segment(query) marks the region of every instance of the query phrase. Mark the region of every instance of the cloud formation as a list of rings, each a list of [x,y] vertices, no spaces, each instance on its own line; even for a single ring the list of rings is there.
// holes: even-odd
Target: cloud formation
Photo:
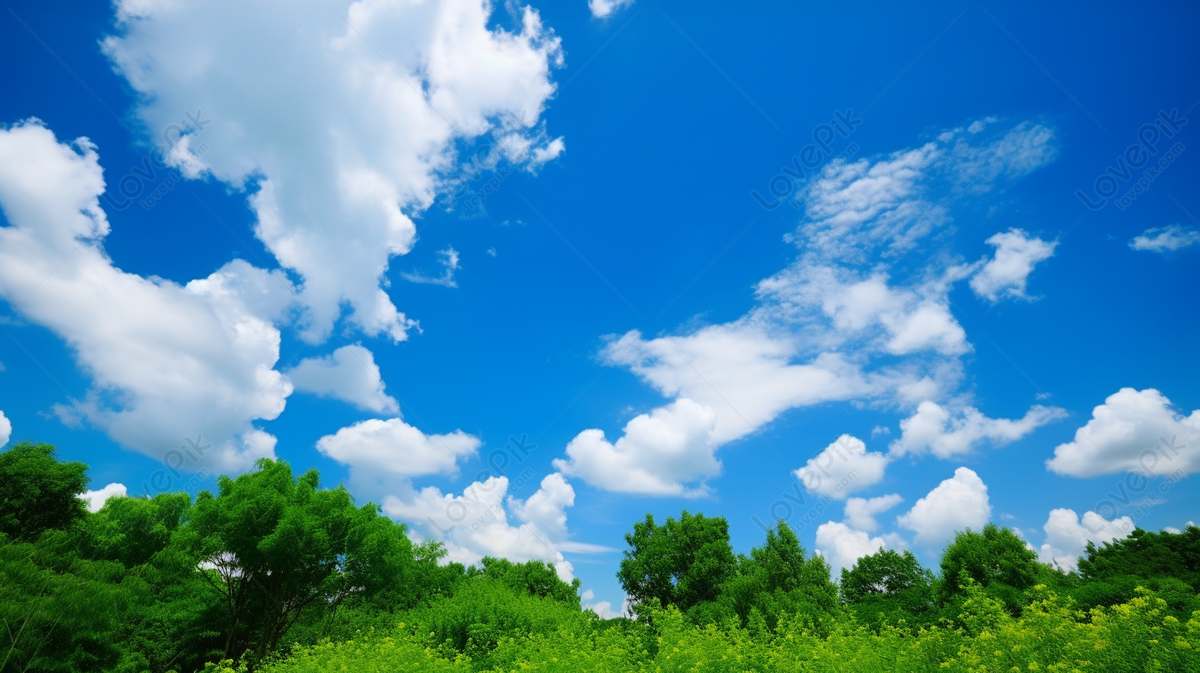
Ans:
[[[385,475],[407,478],[436,474],[457,474],[459,458],[473,455],[482,443],[478,438],[458,430],[448,434],[430,435],[396,417],[388,420],[370,419],[340,429],[334,434],[321,437],[316,445],[321,453],[351,468],[352,479],[358,480]]]
[[[1163,253],[1175,251],[1200,243],[1200,231],[1193,228],[1184,228],[1177,224],[1149,229],[1129,241],[1129,247],[1134,250],[1147,251]]]
[[[475,482],[465,488],[462,495],[444,494],[436,487],[428,487],[406,499],[390,496],[384,500],[383,511],[389,516],[410,522],[417,539],[434,539],[444,542],[448,553],[447,561],[475,564],[485,556],[501,557],[517,562],[539,559],[552,564],[565,582],[573,579],[573,567],[564,557],[560,548],[565,546],[566,522],[565,508],[574,505],[574,490],[560,474],[554,473],[543,478],[537,491],[524,501],[508,496],[506,509],[506,496],[510,483],[506,476],[493,476],[481,482]],[[509,522],[510,512],[521,523],[515,526]]]
[[[851,493],[871,486],[882,480],[889,460],[885,454],[868,451],[864,442],[848,434],[844,434],[811,459],[802,467],[793,472],[808,491],[834,499],[845,499]]]
[[[868,532],[875,532],[879,525],[875,518],[875,516],[891,509],[904,500],[899,494],[890,494],[869,499],[859,498],[849,498],[846,502],[844,509],[844,522],[853,528]]]
[[[81,499],[86,501],[88,510],[93,513],[98,512],[104,505],[109,498],[116,497],[125,497],[127,494],[127,489],[123,484],[117,483],[111,483],[98,490],[90,490],[78,496]]]
[[[919,405],[914,415],[900,422],[902,435],[890,444],[890,453],[894,456],[929,453],[944,459],[967,454],[985,441],[995,446],[1002,446],[1025,437],[1036,429],[1051,422],[1065,417],[1065,412],[1060,408],[1035,405],[1021,419],[993,419],[985,416],[974,407],[966,406],[954,417],[947,408],[926,399]]]
[[[11,423],[1,409],[0,412],[0,447],[6,446],[11,436],[12,427]]]
[[[975,472],[965,467],[959,467],[952,478],[943,481],[925,496],[917,501],[911,510],[897,518],[898,525],[915,532],[917,542],[932,547],[938,546],[949,540],[955,532],[970,528],[978,530],[988,522],[991,512],[987,487]]]
[[[255,421],[275,419],[283,410],[292,383],[273,368],[278,359],[280,335],[273,321],[282,319],[295,299],[289,282],[281,272],[268,272],[236,259],[207,277],[182,285],[158,278],[146,278],[117,269],[102,247],[110,226],[98,200],[105,186],[95,147],[85,138],[62,144],[39,121],[31,120],[0,130],[0,203],[10,226],[0,228],[0,294],[29,322],[49,329],[69,345],[80,368],[92,376],[92,386],[85,399],[72,407],[59,406],[60,417],[93,422],[121,444],[157,459],[189,438],[200,435],[207,447],[193,467],[233,473],[247,469],[260,457],[274,458],[275,437],[253,426]]]
[[[382,414],[399,414],[399,406],[395,399],[387,395],[378,366],[371,351],[358,344],[352,344],[337,349],[328,356],[304,359],[287,373],[296,391],[312,393],[319,396],[340,399],[362,409]]]
[[[1054,449],[1054,457],[1046,461],[1048,469],[1058,474],[1083,478],[1122,472],[1129,472],[1152,476],[1163,476],[1179,471],[1188,474],[1200,471],[1200,443],[1195,436],[1200,430],[1200,410],[1196,410],[1186,417],[1176,411],[1168,398],[1157,390],[1150,388],[1141,391],[1126,387],[1109,396],[1104,403],[1094,408],[1089,422],[1077,430],[1073,441],[1061,444]]]
[[[986,243],[996,248],[994,255],[970,280],[969,284],[975,294],[992,302],[996,302],[1005,297],[1024,299],[1031,299],[1026,293],[1027,279],[1037,264],[1053,256],[1057,243],[1029,237],[1024,231],[1015,228],[1005,232],[998,233],[987,239]]]
[[[416,242],[412,217],[430,206],[456,166],[456,143],[487,137],[508,162],[533,170],[563,151],[562,139],[551,138],[538,120],[555,89],[549,73],[563,62],[560,41],[531,8],[517,9],[507,30],[505,17],[491,17],[492,3],[464,0],[417,3],[342,0],[312,9],[277,0],[263,3],[194,3],[124,0],[117,3],[117,34],[102,41],[104,53],[141,98],[135,114],[157,140],[161,134],[171,140],[169,159],[189,177],[210,176],[246,192],[256,217],[255,232],[279,262],[301,276],[304,335],[313,342],[323,342],[346,305],[349,321],[366,335],[404,340],[414,323],[391,302],[382,274],[393,256],[406,254]],[[180,125],[186,112],[199,121]]]
[[[1039,560],[1045,563],[1054,565],[1067,572],[1077,571],[1079,557],[1084,551],[1088,542],[1094,542],[1097,546],[1127,537],[1136,528],[1131,517],[1125,516],[1109,521],[1093,511],[1086,512],[1081,521],[1075,510],[1060,508],[1051,511],[1043,528],[1046,535],[1045,542],[1039,549]]]
[[[607,440],[603,431],[597,429],[581,432],[566,447],[567,459],[555,459],[553,465],[564,474],[578,476],[591,484],[610,491],[649,495],[694,497],[708,492],[703,483],[693,488],[688,484],[720,475],[721,465],[714,456],[715,446],[712,440],[716,416],[712,409],[686,398],[681,398],[668,405],[635,417],[626,424],[623,435],[614,443]]]

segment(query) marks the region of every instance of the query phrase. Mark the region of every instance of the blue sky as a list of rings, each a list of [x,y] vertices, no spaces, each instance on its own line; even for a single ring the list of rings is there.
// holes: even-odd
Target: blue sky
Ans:
[[[930,565],[954,530],[991,521],[1015,527],[1045,559],[1070,567],[1082,544],[1195,520],[1200,457],[1196,287],[1200,287],[1200,203],[1191,116],[1200,97],[1195,5],[870,8],[742,7],[578,1],[492,7],[450,2],[399,8],[380,2],[246,8],[129,2],[59,13],[42,3],[12,2],[0,18],[0,206],[0,440],[53,442],[65,458],[87,461],[96,495],[202,489],[266,456],[321,470],[325,484],[341,483],[467,563],[487,554],[547,560],[583,582],[598,612],[619,611],[623,595],[614,577],[625,532],[648,511],[661,518],[686,509],[727,517],[738,552],[762,541],[762,526],[784,517],[838,569],[880,546],[911,549]]]

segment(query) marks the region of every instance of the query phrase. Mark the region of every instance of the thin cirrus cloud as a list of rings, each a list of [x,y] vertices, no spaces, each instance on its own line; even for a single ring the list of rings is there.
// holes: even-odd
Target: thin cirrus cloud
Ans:
[[[1168,226],[1148,229],[1129,241],[1129,247],[1134,250],[1163,253],[1176,251],[1200,243],[1200,230],[1193,228],[1185,228],[1177,224],[1173,224]]]
[[[954,129],[921,146],[870,160],[830,162],[800,194],[806,218],[790,238],[800,252],[794,263],[758,284],[756,304],[747,314],[730,322],[705,326],[688,333],[645,338],[636,329],[611,338],[600,354],[607,363],[626,367],[668,399],[690,401],[715,412],[709,448],[680,455],[696,462],[691,477],[697,481],[717,473],[715,451],[725,444],[743,438],[792,409],[833,402],[877,403],[889,396],[918,400],[951,396],[962,381],[961,355],[972,351],[966,333],[951,312],[948,294],[955,284],[979,271],[945,251],[947,234],[952,230],[951,210],[956,200],[974,198],[1051,162],[1055,155],[1053,129],[1025,122],[1005,130],[989,131],[995,119],[967,129]],[[654,479],[657,457],[643,461],[630,451],[622,457],[624,467],[646,477],[631,482],[612,479],[599,461],[573,461],[564,469],[599,488],[654,495],[694,493],[698,487],[677,464]],[[1025,291],[1025,276],[1005,258],[988,273],[997,296]],[[622,437],[610,443],[599,428],[581,431],[572,443],[597,455],[621,445]],[[940,253],[921,252],[925,263],[913,270],[907,254],[922,244]],[[1010,231],[996,246],[1010,251],[1015,236],[1026,242],[1037,240]],[[686,427],[672,433],[686,436]]]

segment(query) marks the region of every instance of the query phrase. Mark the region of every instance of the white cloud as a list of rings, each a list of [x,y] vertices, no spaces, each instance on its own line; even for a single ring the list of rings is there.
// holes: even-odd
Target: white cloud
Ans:
[[[625,366],[669,399],[690,399],[716,412],[711,441],[713,450],[753,433],[789,410],[834,402],[883,405],[885,399],[931,399],[952,395],[962,379],[961,355],[973,349],[950,309],[949,291],[975,269],[944,248],[950,221],[947,205],[964,195],[963,184],[991,189],[991,182],[1017,177],[1050,159],[1053,134],[1040,126],[1024,124],[998,135],[978,130],[967,143],[957,130],[942,140],[873,160],[834,161],[815,173],[796,197],[804,205],[806,219],[789,238],[802,252],[794,263],[756,285],[756,304],[746,314],[728,322],[691,329],[688,333],[646,339],[636,329],[610,341],[601,353],[607,363]],[[933,249],[920,251],[925,264],[894,263],[920,243]],[[576,441],[602,442],[602,432],[588,429]],[[968,171],[960,165],[967,161],[976,165]]]
[[[563,556],[560,546],[565,542],[566,526],[565,508],[574,505],[574,491],[558,473],[544,478],[538,491],[524,501],[508,496],[506,509],[504,505],[510,481],[505,476],[491,477],[482,482],[475,482],[464,489],[463,495],[443,494],[436,487],[427,487],[406,500],[391,495],[383,501],[383,510],[388,516],[412,523],[415,536],[437,539],[445,543],[448,554],[445,561],[475,564],[485,556],[506,558],[515,562],[540,560],[553,564],[563,581],[571,581],[574,568]],[[509,511],[522,522],[518,527],[509,523]]]
[[[159,3],[125,0],[117,5],[119,35],[103,40],[103,50],[141,98],[136,113],[158,142],[160,133],[170,133],[170,156],[187,175],[207,175],[249,192],[258,236],[283,266],[302,276],[306,339],[322,342],[346,305],[350,321],[365,333],[403,340],[414,323],[391,303],[382,274],[393,256],[408,253],[415,241],[414,217],[430,206],[456,166],[455,143],[485,137],[509,161],[533,169],[561,153],[563,141],[550,137],[538,120],[554,90],[549,71],[563,62],[560,42],[530,7],[513,14],[513,30],[489,25],[493,4],[474,0],[410,3],[342,0],[313,9],[286,2]],[[201,128],[185,129],[183,142],[175,143],[182,116],[198,110]]]
[[[445,287],[456,288],[457,283],[454,277],[455,272],[460,268],[460,260],[459,253],[452,247],[437,252],[444,270],[441,276],[432,276],[419,272],[407,272],[401,274],[405,279],[415,283],[440,285]]]
[[[610,601],[600,601],[594,604],[585,605],[585,609],[595,612],[600,619],[607,620],[629,616],[627,602],[627,598],[623,603],[619,611],[613,610],[612,605]]]
[[[956,532],[967,528],[978,529],[987,523],[991,512],[986,485],[975,472],[965,467],[959,467],[952,478],[943,481],[925,496],[917,501],[911,510],[897,519],[899,525],[915,532],[917,541],[930,546],[936,546],[950,539]]]
[[[457,461],[463,457],[473,455],[481,444],[479,439],[460,430],[448,434],[429,435],[397,418],[387,420],[369,419],[341,429],[334,434],[321,437],[316,445],[320,452],[339,462],[350,466],[355,479],[381,475],[394,475],[404,478],[436,474],[455,474],[458,468]]]
[[[996,302],[1005,297],[1029,299],[1026,293],[1027,280],[1036,265],[1052,256],[1058,243],[1030,237],[1022,230],[1014,228],[991,236],[986,242],[996,248],[994,255],[970,280],[969,285],[978,296]]]
[[[1176,412],[1169,399],[1156,389],[1136,390],[1132,388],[1122,388],[1093,409],[1092,417],[1085,426],[1077,430],[1073,441],[1056,446],[1053,458],[1046,463],[1050,470],[1059,474],[1078,477],[1090,477],[1121,472],[1130,472],[1153,476],[1162,476],[1181,470],[1186,474],[1200,471],[1200,442],[1191,439],[1200,429],[1200,410],[1196,410],[1186,417]]]
[[[588,0],[588,7],[594,17],[599,18],[606,18],[612,15],[616,11],[623,7],[633,5],[635,0]]]
[[[116,497],[125,497],[127,494],[127,489],[123,484],[117,483],[110,483],[101,489],[92,491],[90,490],[77,496],[81,499],[87,501],[87,509],[92,513],[98,512],[109,498]]]
[[[1045,424],[1066,417],[1062,409],[1037,405],[1031,407],[1022,419],[991,419],[969,406],[963,408],[958,416],[952,418],[951,411],[927,399],[921,403],[913,416],[900,422],[902,435],[890,444],[890,453],[894,456],[923,453],[927,451],[940,458],[950,458],[969,453],[985,440],[995,446],[1002,446],[1022,438]]]
[[[859,498],[849,498],[846,502],[844,509],[844,521],[853,528],[867,532],[875,532],[879,526],[874,516],[889,510],[904,500],[899,494],[891,494],[869,499]]]
[[[833,499],[844,499],[852,492],[874,485],[883,479],[888,461],[887,455],[868,451],[863,441],[845,433],[793,473],[809,492],[817,493]]]
[[[399,406],[395,399],[386,394],[380,371],[370,350],[358,344],[352,344],[337,349],[328,356],[305,359],[287,373],[296,390],[339,399],[363,409],[383,414],[399,414]]]
[[[591,429],[579,433],[566,447],[567,459],[556,459],[553,466],[565,474],[579,476],[589,483],[611,491],[652,495],[693,497],[708,492],[704,484],[690,489],[687,484],[717,476],[721,470],[721,465],[714,456],[715,446],[712,439],[716,416],[712,409],[683,397],[672,403],[636,417],[625,424],[624,435],[612,443],[606,439],[603,430]]]
[[[119,443],[156,458],[199,434],[207,447],[190,468],[237,472],[249,468],[258,457],[274,457],[274,437],[254,427],[253,421],[274,419],[282,412],[292,384],[273,368],[278,359],[280,334],[271,322],[282,318],[295,298],[283,272],[267,272],[235,259],[208,277],[181,286],[168,280],[145,278],[116,269],[101,246],[110,226],[97,200],[105,187],[95,147],[85,139],[59,145],[51,131],[34,120],[0,130],[0,201],[10,226],[0,228],[0,296],[15,306],[27,321],[46,327],[68,343],[80,367],[92,377],[92,388],[77,408],[58,407],[64,416],[83,416],[99,425]]]
[[[11,436],[12,426],[10,421],[1,410],[0,413],[0,448],[7,444]]]
[[[853,567],[858,559],[874,553],[888,545],[882,537],[872,537],[863,531],[854,529],[844,523],[830,521],[820,525],[816,533],[816,550],[829,562],[835,578],[839,576],[843,570]]]
[[[1200,231],[1193,228],[1184,228],[1177,224],[1164,227],[1150,228],[1129,241],[1129,247],[1134,250],[1150,251],[1162,253],[1179,250],[1200,243]]]
[[[1110,522],[1095,512],[1089,511],[1084,514],[1082,521],[1074,510],[1058,508],[1051,511],[1043,528],[1046,535],[1046,541],[1039,549],[1039,559],[1044,563],[1056,565],[1066,571],[1073,572],[1077,569],[1079,557],[1083,552],[1088,542],[1094,542],[1097,546],[1127,537],[1135,528],[1133,520],[1126,515]]]

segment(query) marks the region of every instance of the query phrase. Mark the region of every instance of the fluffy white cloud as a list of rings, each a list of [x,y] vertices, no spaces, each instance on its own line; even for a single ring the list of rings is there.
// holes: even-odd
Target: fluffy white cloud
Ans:
[[[282,272],[269,273],[236,259],[208,277],[181,286],[170,281],[127,273],[115,268],[101,245],[110,227],[97,199],[105,187],[95,147],[84,138],[67,145],[58,143],[52,132],[34,119],[0,131],[0,201],[10,226],[0,228],[0,293],[27,321],[50,329],[70,346],[81,368],[92,377],[92,389],[78,407],[59,407],[60,415],[94,421],[119,443],[156,458],[198,434],[205,449],[192,467],[224,471],[247,470],[258,457],[274,457],[275,437],[255,428],[252,421],[278,417],[293,386],[273,368],[278,358],[280,334],[271,322],[282,317],[294,299],[291,286]]]
[[[1175,411],[1169,399],[1156,389],[1136,390],[1132,388],[1122,388],[1093,409],[1091,421],[1076,431],[1074,441],[1056,446],[1053,458],[1046,463],[1050,470],[1059,474],[1078,477],[1089,477],[1126,471],[1151,476],[1163,476],[1181,469],[1185,474],[1200,471],[1200,442],[1190,440],[1200,429],[1200,410],[1196,410],[1186,417]]]
[[[397,418],[387,420],[369,419],[341,429],[334,434],[321,437],[316,444],[320,452],[341,463],[349,465],[356,478],[378,475],[393,475],[405,478],[434,474],[453,474],[457,472],[459,458],[474,454],[481,444],[479,439],[460,430],[449,434],[429,435]]]
[[[634,4],[634,0],[588,0],[588,7],[594,17],[599,18],[607,18],[620,8]]]
[[[927,399],[921,403],[913,416],[900,422],[902,436],[891,443],[890,451],[893,456],[923,453],[927,451],[940,458],[950,458],[968,453],[985,440],[996,446],[1002,446],[1022,438],[1043,425],[1066,416],[1062,409],[1037,405],[1031,407],[1022,419],[994,419],[986,417],[975,408],[968,406],[962,409],[959,416],[953,417],[949,410]]]
[[[410,522],[418,536],[444,541],[448,553],[446,561],[475,564],[485,556],[506,558],[515,562],[540,560],[553,564],[563,581],[571,581],[574,567],[562,556],[561,547],[565,542],[566,522],[565,508],[574,504],[574,491],[558,473],[543,478],[539,489],[525,501],[507,497],[508,509],[504,506],[509,483],[506,476],[490,477],[482,482],[475,482],[465,488],[462,495],[443,494],[436,487],[427,487],[406,500],[391,495],[383,501],[383,510],[388,516]],[[509,523],[509,511],[522,523],[515,526]]]
[[[0,448],[7,444],[11,436],[12,426],[9,420],[1,410],[0,413]]]
[[[707,327],[691,335],[644,340],[639,332],[632,331],[607,345],[603,354],[609,362],[626,365],[641,378],[667,396],[693,400],[716,412],[712,441],[722,444],[749,434],[787,409],[867,396],[881,389],[880,383],[866,380],[859,368],[835,353],[823,354],[804,364],[790,363],[797,351],[796,345],[754,325],[737,323]]]
[[[606,439],[603,430],[591,429],[579,433],[566,447],[567,459],[556,459],[553,466],[565,474],[579,476],[589,483],[611,491],[663,496],[667,495],[693,497],[707,492],[706,487],[689,488],[687,484],[720,475],[721,465],[714,456],[715,446],[712,439],[716,416],[712,409],[683,397],[672,403],[636,417],[626,424],[623,435],[613,443]]]
[[[533,169],[562,152],[563,140],[550,138],[538,120],[554,89],[549,72],[563,60],[559,41],[530,7],[514,11],[511,31],[491,23],[493,4],[479,0],[445,0],[438,2],[339,1],[312,9],[287,2],[153,2],[126,0],[117,3],[118,34],[103,41],[103,50],[141,98],[136,113],[158,142],[160,134],[171,142],[166,155],[189,176],[207,175],[252,193],[250,204],[257,217],[256,234],[283,266],[301,275],[307,339],[322,342],[345,305],[351,322],[368,335],[385,334],[399,342],[414,323],[391,303],[382,274],[392,256],[408,253],[415,241],[414,216],[430,206],[456,166],[455,143],[483,138],[506,160]],[[197,120],[181,125],[186,112]]]
[[[816,550],[829,562],[835,578],[844,570],[852,567],[859,558],[872,554],[886,546],[885,540],[880,537],[872,537],[862,530],[857,530],[844,523],[831,521],[820,525],[816,533]]]
[[[844,522],[855,529],[867,532],[875,532],[879,525],[874,516],[889,510],[904,500],[899,494],[890,494],[869,499],[859,498],[849,498],[846,502],[844,509]]]
[[[1177,224],[1164,227],[1150,228],[1129,241],[1129,247],[1134,250],[1150,251],[1163,253],[1170,251],[1174,251],[1200,243],[1200,232],[1193,228],[1184,228]]]
[[[931,546],[935,546],[949,540],[955,532],[968,528],[979,529],[987,523],[991,513],[986,485],[975,472],[965,467],[959,467],[952,478],[943,481],[925,496],[917,501],[911,510],[897,519],[899,525],[915,532],[917,542]]]
[[[287,373],[296,390],[343,400],[360,408],[382,414],[399,414],[399,406],[395,399],[386,394],[379,368],[371,351],[358,344],[352,344],[337,349],[329,356],[304,359],[294,368]]]
[[[802,467],[793,472],[809,492],[817,493],[833,499],[844,499],[852,492],[874,485],[883,479],[888,461],[886,454],[868,451],[864,442],[848,434],[844,434],[811,459]]]
[[[1004,297],[1029,299],[1026,293],[1027,279],[1037,264],[1053,256],[1057,243],[1029,237],[1024,231],[1015,228],[992,236],[985,241],[996,248],[994,255],[969,281],[970,288],[980,297],[995,302]]]
[[[87,509],[92,513],[98,512],[109,498],[116,497],[125,497],[127,494],[127,489],[123,484],[117,483],[111,483],[98,490],[90,490],[78,496],[81,499],[87,501]]]
[[[1051,511],[1043,528],[1046,534],[1045,543],[1040,546],[1039,558],[1042,562],[1055,565],[1070,573],[1077,569],[1079,557],[1089,541],[1098,545],[1127,537],[1135,528],[1133,521],[1128,515],[1111,521],[1092,511],[1086,512],[1081,521],[1075,510],[1059,508]]]

